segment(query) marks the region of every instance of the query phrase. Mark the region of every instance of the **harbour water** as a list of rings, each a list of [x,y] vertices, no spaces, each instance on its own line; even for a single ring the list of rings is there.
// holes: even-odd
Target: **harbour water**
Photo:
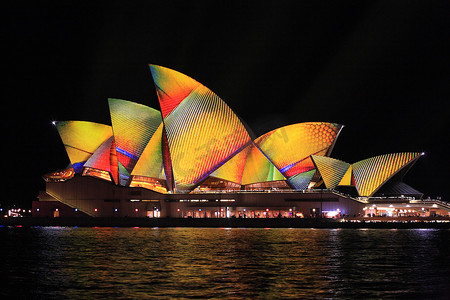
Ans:
[[[450,299],[450,230],[444,229],[299,229],[189,228],[88,228],[66,227],[1,227],[0,232],[0,268],[2,284],[0,290],[0,298],[53,299],[148,299],[203,298],[237,299],[244,298],[268,299],[287,298],[297,299],[394,298]]]

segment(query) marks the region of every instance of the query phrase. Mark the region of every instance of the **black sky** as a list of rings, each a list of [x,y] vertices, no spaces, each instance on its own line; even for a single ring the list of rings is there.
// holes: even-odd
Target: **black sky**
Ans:
[[[257,136],[281,126],[304,121],[329,121],[346,125],[338,139],[331,156],[351,163],[380,154],[407,151],[426,152],[404,180],[430,197],[440,196],[450,201],[448,153],[450,111],[448,103],[450,96],[450,5],[445,1],[229,1],[148,1],[146,5],[138,5],[133,1],[36,1],[1,4],[4,24],[0,32],[4,51],[3,110],[3,160],[2,175],[6,190],[1,200],[4,205],[29,203],[44,186],[40,175],[66,166],[69,162],[55,128],[51,126],[51,120],[86,120],[110,124],[107,97],[134,101],[159,109],[156,95],[148,65],[152,63],[175,69],[201,82],[220,96],[252,129]]]

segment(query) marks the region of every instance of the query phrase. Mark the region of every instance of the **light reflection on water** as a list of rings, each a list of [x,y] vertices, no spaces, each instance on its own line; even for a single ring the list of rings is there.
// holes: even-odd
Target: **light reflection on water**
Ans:
[[[6,278],[7,287],[0,290],[0,296],[16,296],[26,298],[122,298],[126,299],[161,298],[345,298],[450,298],[450,230],[416,230],[294,229],[130,228],[71,228],[43,227],[39,228],[0,228],[1,248],[1,279]]]

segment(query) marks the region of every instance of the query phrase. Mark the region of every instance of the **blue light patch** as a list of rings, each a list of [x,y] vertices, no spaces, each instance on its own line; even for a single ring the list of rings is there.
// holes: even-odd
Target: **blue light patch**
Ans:
[[[138,160],[138,157],[135,156],[127,151],[122,149],[118,147],[116,147],[116,151],[119,153],[124,155],[132,159],[137,160]]]
[[[78,174],[82,172],[83,167],[86,162],[87,161],[82,161],[84,162],[79,162],[72,165],[73,168],[75,172],[76,173]]]

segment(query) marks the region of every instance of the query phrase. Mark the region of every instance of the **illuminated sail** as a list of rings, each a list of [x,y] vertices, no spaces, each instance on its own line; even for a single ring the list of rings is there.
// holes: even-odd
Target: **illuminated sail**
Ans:
[[[219,178],[236,183],[241,184],[245,165],[247,160],[248,154],[251,148],[251,144],[242,150],[237,154],[214,171],[210,176]]]
[[[84,164],[101,145],[112,136],[111,126],[92,122],[80,121],[61,121],[56,123],[56,127],[61,138],[72,165],[73,165],[76,172],[81,172],[81,168]]]
[[[248,155],[242,179],[242,185],[245,185],[270,181],[284,180],[286,179],[272,163],[267,158],[259,149],[256,145],[252,144]]]
[[[165,179],[163,169],[162,144],[163,123],[161,123],[144,150],[141,155],[132,172],[131,175],[136,176],[141,176],[157,178],[161,179]]]
[[[356,187],[360,196],[371,196],[389,179],[407,165],[420,157],[421,153],[409,152],[403,153],[395,153],[382,155],[370,158],[357,162],[352,165],[355,182]]]
[[[350,164],[343,161],[328,157],[312,155],[311,157],[323,180],[327,189],[333,189],[339,184],[349,168]]]
[[[354,185],[354,181],[353,170],[352,166],[350,165],[343,176],[338,185],[341,186],[349,186]]]
[[[160,112],[152,108],[134,102],[116,99],[108,99],[115,142],[118,160],[127,170],[130,174],[135,165],[151,138],[162,122]]]
[[[302,182],[307,180],[310,175],[300,176],[296,176],[303,173],[309,172],[315,168],[309,155],[329,155],[333,147],[335,140],[341,129],[342,125],[332,123],[318,122],[306,122],[282,127],[269,132],[256,139],[255,142],[263,152],[285,177],[289,179],[294,176],[297,178],[289,180],[297,189],[305,185],[298,183],[301,177]]]
[[[314,175],[316,170],[315,171],[314,169],[309,171],[297,174],[293,176],[288,179],[289,183],[296,189],[299,190],[306,190],[308,187]]]
[[[239,151],[250,141],[250,137],[244,126],[239,119],[223,100],[206,87],[184,74],[160,66],[150,65],[158,96],[161,107],[171,160],[175,185],[178,190],[189,190],[205,178],[224,162]]]

